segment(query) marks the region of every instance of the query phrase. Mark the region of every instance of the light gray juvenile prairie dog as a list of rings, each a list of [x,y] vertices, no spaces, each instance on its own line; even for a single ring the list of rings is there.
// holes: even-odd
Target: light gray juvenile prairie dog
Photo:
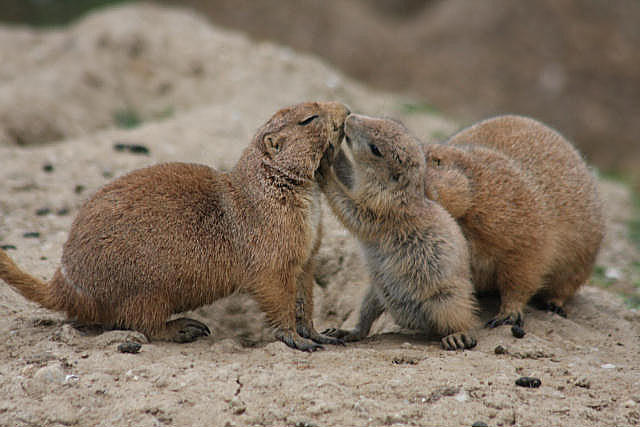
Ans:
[[[139,330],[151,339],[187,342],[210,333],[206,325],[188,318],[167,321],[171,315],[200,307],[239,290],[252,294],[276,330],[276,337],[295,349],[314,351],[322,343],[340,343],[337,339],[319,334],[312,325],[313,256],[317,252],[321,237],[320,193],[314,175],[328,146],[338,146],[343,138],[343,122],[349,111],[341,103],[310,103],[295,105],[278,111],[259,130],[233,169],[227,174],[202,165],[179,163],[162,164],[134,171],[104,186],[81,207],[64,245],[61,265],[48,284],[20,270],[4,252],[0,251],[0,277],[25,297],[49,309],[66,312],[68,317],[109,327]]]
[[[359,240],[370,275],[371,284],[362,304],[358,323],[354,330],[329,329],[324,333],[350,341],[359,340],[367,336],[374,321],[386,310],[400,326],[440,334],[444,348],[449,350],[471,348],[476,345],[475,332],[478,322],[475,313],[476,305],[471,282],[467,244],[457,223],[441,206],[424,197],[425,160],[418,143],[401,124],[393,121],[351,114],[345,122],[345,132],[354,160],[349,173],[343,166],[347,160],[341,153],[335,171],[325,159],[320,166],[318,180],[333,212],[350,232]],[[347,174],[349,183],[346,187],[336,175],[336,171]]]
[[[499,291],[501,298],[500,312],[487,325],[492,327],[502,324],[523,324],[522,309],[536,295],[547,308],[565,317],[563,305],[590,276],[605,230],[602,208],[595,180],[580,155],[568,141],[554,130],[531,118],[509,115],[485,120],[459,132],[443,144],[423,144],[427,166],[426,195],[441,204],[457,219],[470,245],[473,282],[478,291]]]

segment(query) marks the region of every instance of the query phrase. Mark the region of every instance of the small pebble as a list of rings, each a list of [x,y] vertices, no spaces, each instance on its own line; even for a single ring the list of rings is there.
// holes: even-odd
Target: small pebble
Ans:
[[[472,424],[472,427],[488,427],[488,426],[485,422],[481,421],[477,421]]]
[[[49,173],[54,171],[54,167],[53,165],[49,163],[45,163],[42,168],[45,172]]]
[[[139,352],[141,348],[141,344],[136,342],[126,341],[126,342],[119,344],[117,348],[119,352],[124,353],[128,353],[135,354]]]
[[[616,367],[616,365],[608,363],[606,364],[601,365],[601,368],[604,369],[615,369]]]
[[[623,276],[622,272],[618,269],[613,267],[607,267],[604,274],[606,279],[612,280],[616,281],[621,279]]]
[[[51,212],[50,208],[45,207],[36,210],[36,215],[39,216],[43,216],[47,215]]]
[[[576,386],[589,389],[591,385],[589,380],[586,378],[582,378],[578,380],[577,380],[575,384]]]
[[[415,365],[419,362],[415,359],[414,359],[402,356],[403,357],[397,357],[393,358],[392,363],[398,365],[406,364],[411,365]]]
[[[74,188],[74,192],[77,194],[81,194],[86,188],[85,186],[81,184],[77,184]]]
[[[23,234],[24,239],[25,238],[38,238],[40,237],[40,233],[38,232],[27,232]]]
[[[507,354],[508,352],[508,350],[504,347],[501,345],[495,346],[494,353],[498,355]]]
[[[240,415],[247,411],[245,410],[247,409],[245,403],[236,396],[229,403],[230,408],[231,406],[233,413],[236,415]]]
[[[519,339],[524,337],[526,333],[523,328],[517,325],[513,325],[511,329],[512,335],[517,338],[519,338]]]
[[[140,154],[149,154],[149,149],[145,146],[137,144],[134,144],[130,145],[129,150],[131,153]]]
[[[64,384],[74,384],[78,382],[79,382],[79,378],[77,375],[69,374],[65,376]]]
[[[4,245],[2,245],[1,244],[0,249],[5,250],[15,250],[18,248],[14,245],[8,244]]]
[[[145,154],[145,155],[149,154],[149,150],[146,146],[139,144],[117,143],[113,145],[115,151],[128,151],[134,154]]]
[[[59,365],[55,364],[53,365],[49,365],[42,368],[35,372],[34,377],[34,381],[44,384],[63,384],[65,379],[65,375],[62,369]]]
[[[69,211],[69,209],[65,207],[60,209],[55,213],[59,216],[63,216],[68,215]]]
[[[460,392],[453,396],[455,400],[456,400],[459,402],[464,402],[468,400],[469,398],[469,396],[464,389],[461,389]]]
[[[521,377],[516,380],[516,385],[523,387],[532,388],[536,388],[540,387],[541,383],[541,380],[537,378],[533,377]]]

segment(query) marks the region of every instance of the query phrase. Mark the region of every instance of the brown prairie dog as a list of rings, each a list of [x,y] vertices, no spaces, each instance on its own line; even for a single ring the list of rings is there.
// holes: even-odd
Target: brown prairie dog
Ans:
[[[321,162],[319,182],[333,212],[350,232],[359,240],[370,275],[371,285],[362,304],[358,324],[354,330],[331,329],[324,333],[351,341],[359,340],[367,336],[374,321],[386,310],[403,327],[436,333],[442,336],[442,346],[449,350],[470,348],[476,345],[474,331],[478,323],[475,313],[476,306],[470,276],[467,244],[454,219],[440,206],[424,197],[424,176],[426,168],[422,152],[416,140],[398,122],[351,114],[345,122],[345,133],[353,155],[349,187],[340,182],[328,162]],[[341,164],[348,160],[341,154],[339,169],[345,171]]]
[[[525,117],[510,115],[487,119],[457,133],[444,144],[423,144],[427,166],[426,193],[431,199],[440,203],[457,219],[470,245],[473,281],[478,291],[498,290],[501,296],[501,312],[487,324],[492,327],[505,323],[522,324],[522,309],[533,296],[539,297],[548,309],[564,316],[563,305],[590,276],[605,230],[602,208],[594,179],[580,155],[568,141],[554,130],[535,120]]]
[[[4,252],[0,251],[0,277],[27,298],[49,309],[66,312],[68,317],[113,328],[136,329],[152,339],[188,342],[209,334],[208,326],[186,317],[167,322],[168,316],[208,304],[237,290],[252,294],[274,327],[277,338],[294,348],[309,351],[319,348],[321,343],[336,343],[340,341],[315,332],[311,319],[314,257],[321,239],[319,195],[315,174],[324,152],[331,146],[338,146],[343,136],[343,122],[349,111],[341,103],[308,103],[295,105],[278,111],[260,128],[234,168],[227,174],[202,165],[178,163],[162,164],[134,171],[104,186],[83,205],[74,221],[63,250],[61,265],[47,284],[20,270]]]

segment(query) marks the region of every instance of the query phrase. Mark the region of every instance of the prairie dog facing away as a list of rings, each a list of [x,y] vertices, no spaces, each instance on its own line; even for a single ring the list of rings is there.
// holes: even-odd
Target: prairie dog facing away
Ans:
[[[427,166],[426,195],[439,203],[455,217],[470,245],[473,282],[478,291],[499,291],[501,298],[500,312],[487,325],[493,327],[503,324],[523,324],[523,306],[536,295],[549,310],[566,317],[563,305],[590,276],[605,230],[604,219],[595,179],[574,147],[556,131],[531,118],[509,115],[484,120],[455,134],[444,144],[423,144]]]
[[[50,281],[46,283],[20,270],[5,252],[0,251],[0,277],[25,297],[49,309],[66,312],[67,316],[88,323],[97,323],[109,328],[136,329],[152,339],[188,342],[210,333],[207,326],[195,320],[184,318],[168,321],[169,316],[208,304],[237,290],[248,292],[255,298],[275,329],[276,337],[293,348],[310,351],[320,348],[322,343],[340,343],[338,339],[318,334],[311,321],[314,257],[321,240],[320,193],[314,177],[324,152],[331,146],[338,146],[343,138],[343,123],[349,109],[339,103],[318,103],[308,102],[282,109],[273,115],[258,131],[232,170],[226,174],[203,165],[180,163],[162,164],[134,171],[104,186],[81,207],[64,246],[61,264]]]
[[[456,222],[442,207],[424,196],[424,177],[426,167],[423,154],[416,139],[409,135],[403,125],[394,121],[350,114],[345,122],[345,133],[355,161],[346,169],[342,163],[349,161],[339,153],[340,172],[351,169],[348,188],[339,180],[326,155],[319,168],[318,181],[334,214],[359,241],[370,275],[371,283],[361,307],[358,325],[352,330],[330,329],[323,333],[350,341],[360,340],[367,336],[374,321],[386,310],[400,326],[439,334],[444,348],[449,350],[471,348],[476,345],[475,332],[478,322],[475,312],[476,306],[471,283],[467,244]]]

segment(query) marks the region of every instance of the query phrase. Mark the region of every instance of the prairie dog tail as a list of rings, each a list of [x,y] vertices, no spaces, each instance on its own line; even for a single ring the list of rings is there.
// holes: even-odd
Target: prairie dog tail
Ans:
[[[0,248],[0,278],[6,282],[14,289],[26,298],[41,305],[46,308],[54,310],[59,310],[50,294],[47,283],[35,277],[30,275],[19,268],[11,258]]]

